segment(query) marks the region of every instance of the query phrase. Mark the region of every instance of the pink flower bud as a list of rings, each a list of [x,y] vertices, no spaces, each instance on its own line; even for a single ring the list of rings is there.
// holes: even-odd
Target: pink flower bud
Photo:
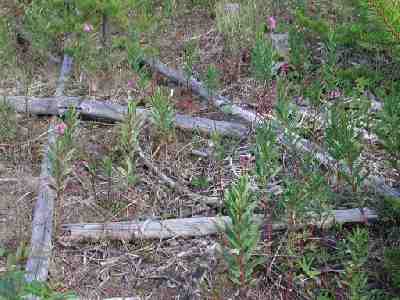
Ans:
[[[277,22],[275,18],[276,17],[270,16],[267,21],[268,25],[268,27],[271,32],[275,30],[277,26]]]
[[[334,99],[338,98],[342,96],[342,92],[338,89],[330,91],[328,97],[329,95],[329,99]]]
[[[87,33],[92,32],[93,30],[93,26],[89,23],[84,23],[83,27],[83,31]]]
[[[252,158],[250,154],[241,154],[239,157],[239,163],[242,168],[247,169],[249,168],[251,161]]]
[[[131,89],[134,87],[134,83],[135,83],[133,79],[129,80],[128,79],[127,86],[130,90]]]
[[[284,74],[288,74],[289,72],[289,64],[286,62],[284,63],[280,66],[280,71]]]
[[[55,126],[55,130],[58,135],[63,135],[67,126],[66,124],[62,122],[63,123],[59,123]]]

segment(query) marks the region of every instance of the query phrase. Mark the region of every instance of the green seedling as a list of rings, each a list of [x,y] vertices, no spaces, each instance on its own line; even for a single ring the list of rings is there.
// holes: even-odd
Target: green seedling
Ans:
[[[219,86],[219,79],[220,75],[217,68],[212,64],[207,67],[207,70],[205,75],[204,82],[209,94],[212,95],[213,95]]]
[[[279,163],[279,153],[277,150],[277,136],[275,131],[272,126],[271,122],[266,121],[256,129],[255,162],[255,172],[258,184],[262,188],[266,188],[266,187],[270,180],[272,178],[278,174],[280,170]]]
[[[356,116],[344,109],[344,107],[335,106],[331,108],[328,126],[326,129],[326,141],[329,153],[339,162],[344,162],[349,172],[342,172],[340,166],[338,166],[338,175],[342,175],[351,186],[354,193],[358,191],[366,176],[362,171],[362,166],[360,162],[360,157],[362,150],[361,135],[358,129],[358,121]]]
[[[151,99],[151,117],[152,121],[156,128],[158,136],[160,137],[161,141],[167,143],[174,136],[174,132],[175,112],[172,104],[160,87],[155,92]]]
[[[273,71],[275,52],[273,48],[271,40],[265,38],[264,33],[260,31],[257,35],[254,48],[252,49],[251,64],[251,69],[254,77],[258,80],[265,83],[270,84],[273,75]]]
[[[381,142],[383,147],[390,157],[390,163],[393,168],[397,170],[398,178],[400,178],[400,110],[400,103],[399,98],[400,92],[396,92],[394,89],[391,94],[385,97],[384,98],[384,102],[382,110],[378,114],[378,118],[374,130],[378,136]]]
[[[223,252],[223,256],[228,266],[229,277],[243,292],[246,286],[253,282],[253,275],[257,266],[261,265],[263,260],[255,256],[257,245],[260,238],[260,229],[255,220],[254,209],[257,203],[253,193],[250,190],[249,177],[243,176],[225,193],[225,204],[227,213],[232,223],[226,224],[224,237],[225,243]]]

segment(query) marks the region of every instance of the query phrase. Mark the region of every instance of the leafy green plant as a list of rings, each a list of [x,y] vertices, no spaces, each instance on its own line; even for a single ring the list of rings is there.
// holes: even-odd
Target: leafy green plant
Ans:
[[[400,175],[400,133],[398,129],[400,125],[400,102],[398,96],[400,93],[393,93],[389,95],[384,98],[384,102],[382,110],[378,114],[378,118],[374,129],[380,140],[385,150],[390,156],[390,160],[391,166],[397,170],[399,177]]]
[[[73,294],[69,293],[60,293],[56,292],[50,288],[47,284],[40,282],[35,281],[30,283],[26,282],[25,277],[25,273],[21,271],[15,270],[11,270],[13,271],[8,271],[0,277],[0,300],[20,300],[27,299],[28,296],[35,296],[40,299],[53,300],[64,300],[71,299],[69,300],[77,299]]]
[[[361,2],[364,6],[367,6],[377,19],[379,19],[385,30],[387,32],[391,35],[394,41],[400,42],[400,3],[395,0],[361,0]]]
[[[400,289],[400,250],[397,248],[393,247],[391,248],[386,248],[384,251],[384,266],[387,273],[390,274],[391,279],[397,289]]]
[[[303,78],[305,69],[309,63],[309,59],[310,55],[309,50],[306,45],[304,34],[300,27],[292,26],[289,31],[289,46],[290,50],[289,55],[289,61],[291,65],[295,68],[297,77],[301,80]]]
[[[323,174],[318,170],[314,170],[307,174],[303,181],[304,181],[305,193],[308,199],[307,204],[307,208],[308,214],[307,218],[314,219],[319,222],[323,225],[324,220],[329,214],[332,208],[331,197],[329,187]]]
[[[282,201],[280,201],[279,205],[284,206],[288,220],[288,227],[291,232],[294,230],[294,226],[297,222],[301,222],[304,218],[307,212],[307,204],[306,200],[308,200],[306,191],[303,185],[300,181],[290,178],[285,178],[285,189],[283,195]]]
[[[76,299],[73,294],[67,293],[58,293],[53,290],[45,283],[35,281],[33,282],[27,282],[25,278],[25,273],[21,270],[21,266],[28,256],[28,247],[22,242],[18,247],[15,253],[7,253],[7,251],[0,253],[0,257],[5,256],[7,257],[7,263],[5,272],[0,273],[0,300],[20,300],[27,299],[28,295],[39,297],[39,299],[53,300],[60,299]]]
[[[251,63],[251,67],[253,75],[257,80],[269,83],[272,79],[273,74],[272,69],[274,64],[275,52],[272,45],[272,42],[264,37],[264,33],[261,31],[257,34],[254,48],[252,50]]]
[[[64,121],[57,123],[54,129],[56,133],[56,137],[54,142],[50,147],[48,154],[48,157],[52,167],[51,170],[54,181],[54,188],[56,192],[57,202],[58,207],[56,211],[58,215],[62,207],[63,203],[65,189],[67,185],[69,176],[72,172],[73,165],[73,161],[75,157],[76,149],[74,143],[75,132],[78,124],[78,116],[74,108],[69,108],[64,115]]]
[[[123,121],[120,126],[120,147],[125,156],[133,158],[135,154],[138,144],[139,135],[142,122],[140,118],[136,113],[136,103],[132,101],[128,101],[127,112]]]
[[[140,40],[140,35],[137,29],[135,28],[130,27],[129,30],[129,38],[126,46],[127,52],[127,57],[129,65],[131,66],[134,71],[138,73],[141,71],[142,67],[142,62],[145,54],[143,48],[141,47]]]
[[[337,71],[337,61],[338,59],[336,38],[334,29],[330,29],[327,35],[327,38],[325,42],[325,61],[322,67],[322,74],[325,87],[326,90],[331,91],[337,88],[337,79],[336,75]]]
[[[199,61],[199,54],[198,45],[196,40],[190,40],[184,45],[183,58],[184,67],[183,68],[186,75],[189,81],[193,73],[194,69],[193,69],[195,64]]]
[[[191,179],[191,185],[196,188],[203,189],[204,189],[208,188],[209,184],[210,184],[208,178],[204,176],[196,176]]]
[[[164,16],[169,17],[171,17],[174,13],[176,9],[176,1],[174,0],[164,0],[163,3],[163,12]]]
[[[399,54],[398,44],[400,28],[398,18],[399,10],[395,8],[399,5],[396,0],[355,0],[345,2],[341,11],[341,16],[335,25],[336,42],[340,45],[344,45],[350,47],[376,51],[385,50]],[[296,13],[296,19],[299,24],[318,36],[325,41],[329,38],[328,35],[333,24],[330,20],[320,15],[314,16],[310,14],[306,13],[304,9],[299,9]]]
[[[219,162],[221,162],[225,158],[227,153],[226,148],[224,144],[222,135],[216,131],[213,131],[211,134],[210,138],[211,140],[211,145],[213,149],[213,155],[215,159]]]
[[[262,188],[266,188],[266,186],[271,178],[277,175],[280,170],[279,164],[279,153],[277,150],[277,136],[271,122],[266,121],[256,128],[256,134],[255,157],[255,173],[257,177],[257,181]]]
[[[216,90],[219,86],[219,79],[220,75],[218,71],[218,70],[214,64],[212,64],[207,67],[207,70],[205,75],[204,82],[209,94],[212,95],[214,94]]]
[[[110,201],[111,197],[111,193],[113,188],[113,175],[114,171],[113,162],[112,158],[109,156],[107,156],[103,158],[102,164],[102,168],[105,174],[107,182],[107,201]]]
[[[345,274],[344,274],[349,290],[350,300],[364,300],[368,299],[367,283],[368,275],[364,272],[363,267],[368,259],[368,255],[369,251],[368,248],[369,234],[367,230],[358,227],[347,237],[346,244],[347,252],[350,254],[351,260],[347,265],[345,269]]]
[[[136,103],[132,101],[128,101],[127,113],[124,120],[121,124],[120,129],[120,147],[123,154],[124,166],[118,168],[120,172],[126,180],[127,187],[133,184],[137,179],[135,173],[136,157],[135,159],[136,151],[138,146],[140,129],[142,121],[136,113]]]
[[[292,150],[295,149],[293,146],[296,142],[297,138],[297,134],[298,118],[296,108],[292,102],[288,94],[289,87],[290,83],[285,79],[279,77],[276,84],[277,86],[277,102],[275,108],[275,113],[277,120],[280,124],[284,128],[285,138],[287,138]]]
[[[125,180],[125,185],[128,191],[131,186],[137,182],[138,178],[136,174],[136,167],[135,162],[132,158],[126,157],[125,158],[124,163],[122,166],[118,167],[118,170],[122,176]]]
[[[366,175],[362,173],[362,166],[360,162],[360,157],[362,150],[361,135],[358,129],[358,124],[359,120],[353,111],[351,113],[338,105],[332,107],[330,111],[330,116],[326,130],[326,141],[329,153],[338,161],[344,162],[350,173],[340,171],[340,167],[338,165],[338,174],[342,175],[351,186],[354,193],[356,193],[366,176]]]
[[[231,220],[231,223],[225,225],[225,242],[223,256],[228,266],[229,276],[233,283],[239,286],[243,292],[247,285],[252,283],[254,277],[252,277],[256,267],[262,263],[262,259],[255,257],[254,256],[260,236],[260,231],[259,227],[255,221],[254,209],[257,204],[254,195],[250,190],[249,180],[248,176],[241,176],[237,183],[232,186],[225,194],[225,204],[227,213]]]
[[[62,137],[64,141],[65,145],[66,145],[70,148],[74,147],[74,140],[79,123],[78,114],[78,113],[75,108],[76,107],[69,107],[65,112],[63,118],[65,126],[66,125],[63,131]]]
[[[151,98],[151,119],[154,124],[161,139],[165,142],[169,141],[174,135],[174,124],[175,112],[173,107],[171,103],[168,98],[162,90],[161,88],[157,88],[154,94]]]
[[[298,261],[298,265],[302,272],[306,275],[308,279],[315,279],[322,273],[316,269],[312,266],[314,261],[314,258],[310,258],[306,256],[304,256]]]

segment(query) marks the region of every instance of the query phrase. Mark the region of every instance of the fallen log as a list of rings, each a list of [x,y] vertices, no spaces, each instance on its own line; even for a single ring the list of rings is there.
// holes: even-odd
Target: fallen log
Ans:
[[[166,77],[170,80],[175,83],[183,86],[187,86],[197,95],[213,104],[216,108],[222,109],[225,107],[229,107],[229,111],[234,115],[236,115],[247,121],[251,123],[255,122],[259,119],[256,114],[231,103],[230,99],[221,95],[217,94],[211,94],[204,84],[192,77],[188,78],[184,73],[174,69],[170,68],[158,60],[154,58],[147,58],[142,61],[146,64],[152,69],[162,75]]]
[[[51,119],[48,129],[48,141],[44,149],[43,157],[40,176],[38,196],[34,210],[32,226],[31,245],[29,256],[26,265],[26,273],[25,277],[28,282],[37,281],[46,281],[48,276],[48,271],[52,248],[53,219],[56,194],[52,186],[52,165],[49,156],[49,151],[56,141],[55,130],[55,120]],[[72,64],[72,59],[67,55],[65,55],[58,82],[56,89],[56,95],[61,96],[64,90],[65,84],[71,70]],[[34,296],[28,299],[36,299]]]
[[[28,113],[36,115],[62,115],[68,107],[75,107],[81,116],[93,119],[104,119],[118,122],[123,120],[128,108],[124,106],[100,101],[83,99],[79,97],[66,97],[66,96],[42,98],[19,96],[9,96],[2,99],[19,113]],[[245,125],[222,121],[216,121],[205,118],[197,117],[193,117],[181,114],[175,114],[175,122],[176,126],[184,130],[197,130],[205,134],[209,134],[215,131],[225,136],[236,137],[242,137],[247,135],[249,130]],[[144,118],[149,118],[150,114],[148,110],[138,108],[136,112]]]
[[[225,216],[221,217],[198,217],[177,219],[137,221],[108,223],[98,223],[64,224],[61,228],[69,233],[64,239],[71,241],[77,241],[89,239],[99,240],[100,239],[125,240],[140,239],[163,239],[179,237],[195,237],[215,234],[224,228],[225,224],[231,222],[229,217]],[[366,220],[370,221],[374,221],[378,218],[375,212],[367,208],[362,209],[354,208],[356,209],[334,210],[331,215],[328,215],[321,221],[295,225],[294,228],[299,229],[309,225],[323,226],[325,229],[335,224],[356,223],[361,223]],[[287,223],[276,223],[271,227],[275,230],[282,230],[288,227]],[[263,215],[257,215],[256,219],[259,224],[263,221]]]
[[[206,100],[222,111],[224,111],[224,107],[228,106],[231,113],[256,126],[263,121],[254,111],[247,110],[231,102],[228,98],[221,95],[216,95],[210,94],[206,87],[199,81],[192,77],[188,78],[183,72],[170,68],[153,57],[149,59],[144,59],[144,63],[146,64],[155,71],[166,77],[173,82],[182,85],[188,86],[193,92]],[[283,128],[277,128],[278,134],[278,140],[281,144],[294,146],[298,151],[303,152],[310,153],[322,164],[331,169],[335,169],[339,165],[341,170],[349,175],[349,170],[342,164],[340,164],[321,148],[307,140],[296,135],[293,135],[294,145],[287,139]],[[369,176],[365,182],[366,185],[374,188],[379,193],[385,196],[400,198],[400,191],[388,186],[383,178],[373,176]],[[376,109],[380,109],[379,105],[375,103]]]

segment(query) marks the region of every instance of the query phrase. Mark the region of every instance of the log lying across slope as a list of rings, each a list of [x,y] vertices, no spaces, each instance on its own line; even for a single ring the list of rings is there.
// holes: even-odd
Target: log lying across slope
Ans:
[[[104,239],[121,240],[144,239],[162,239],[178,237],[191,237],[211,235],[219,232],[225,224],[230,222],[230,218],[225,216],[223,217],[198,217],[163,220],[153,220],[124,222],[100,223],[64,224],[61,229],[70,232],[66,239],[76,241],[90,239]],[[375,212],[365,207],[361,213],[361,209],[334,210],[331,215],[326,217],[323,222],[311,222],[307,224],[299,224],[294,227],[299,229],[308,225],[315,225],[327,228],[335,224],[356,223],[360,223],[366,220],[371,221],[377,220],[377,216]],[[272,230],[282,230],[287,228],[287,224],[283,223],[275,223]],[[257,219],[260,224],[264,218],[258,214]]]
[[[55,120],[51,120],[48,129],[48,142],[45,146],[41,168],[38,196],[34,211],[32,226],[31,247],[26,266],[26,279],[28,282],[35,281],[46,281],[48,276],[48,270],[52,247],[53,218],[56,194],[52,186],[52,166],[49,157],[49,153],[51,146],[56,142],[56,137],[54,132]],[[65,55],[59,78],[56,89],[56,95],[60,97],[63,93],[65,84],[71,70],[72,64],[72,59],[67,55]]]
[[[61,114],[69,107],[75,107],[81,116],[94,119],[104,119],[114,121],[122,121],[127,111],[126,106],[111,103],[102,101],[88,100],[77,97],[66,97],[66,96],[42,98],[19,96],[10,96],[2,98],[19,113],[28,113],[36,115],[57,115]],[[241,137],[247,135],[249,130],[246,126],[224,121],[216,121],[205,118],[193,117],[181,114],[176,114],[175,119],[175,125],[180,128],[186,130],[197,130],[203,133],[209,134],[215,130],[223,136]],[[149,118],[149,111],[144,109],[137,109],[138,114],[145,118]]]
[[[156,59],[144,59],[145,64],[149,65],[153,70],[163,75],[172,81],[181,85],[187,86],[196,94],[205,99],[212,104],[223,111],[223,107],[228,106],[231,113],[243,119],[252,124],[256,125],[262,121],[255,112],[245,109],[231,102],[228,98],[221,95],[211,95],[203,84],[199,81],[193,78],[189,78],[183,74],[183,72],[170,68]],[[297,136],[295,145],[294,146],[298,151],[310,153],[322,164],[334,170],[338,164],[331,156],[318,146],[303,138]],[[379,193],[383,195],[398,198],[400,198],[400,191],[388,186],[385,182],[383,178],[374,176],[369,176],[366,181],[367,185],[374,188]],[[290,142],[285,138],[284,129],[280,128],[278,134],[278,138],[280,143],[287,145]],[[349,173],[348,169],[342,165],[341,167],[342,171]]]

